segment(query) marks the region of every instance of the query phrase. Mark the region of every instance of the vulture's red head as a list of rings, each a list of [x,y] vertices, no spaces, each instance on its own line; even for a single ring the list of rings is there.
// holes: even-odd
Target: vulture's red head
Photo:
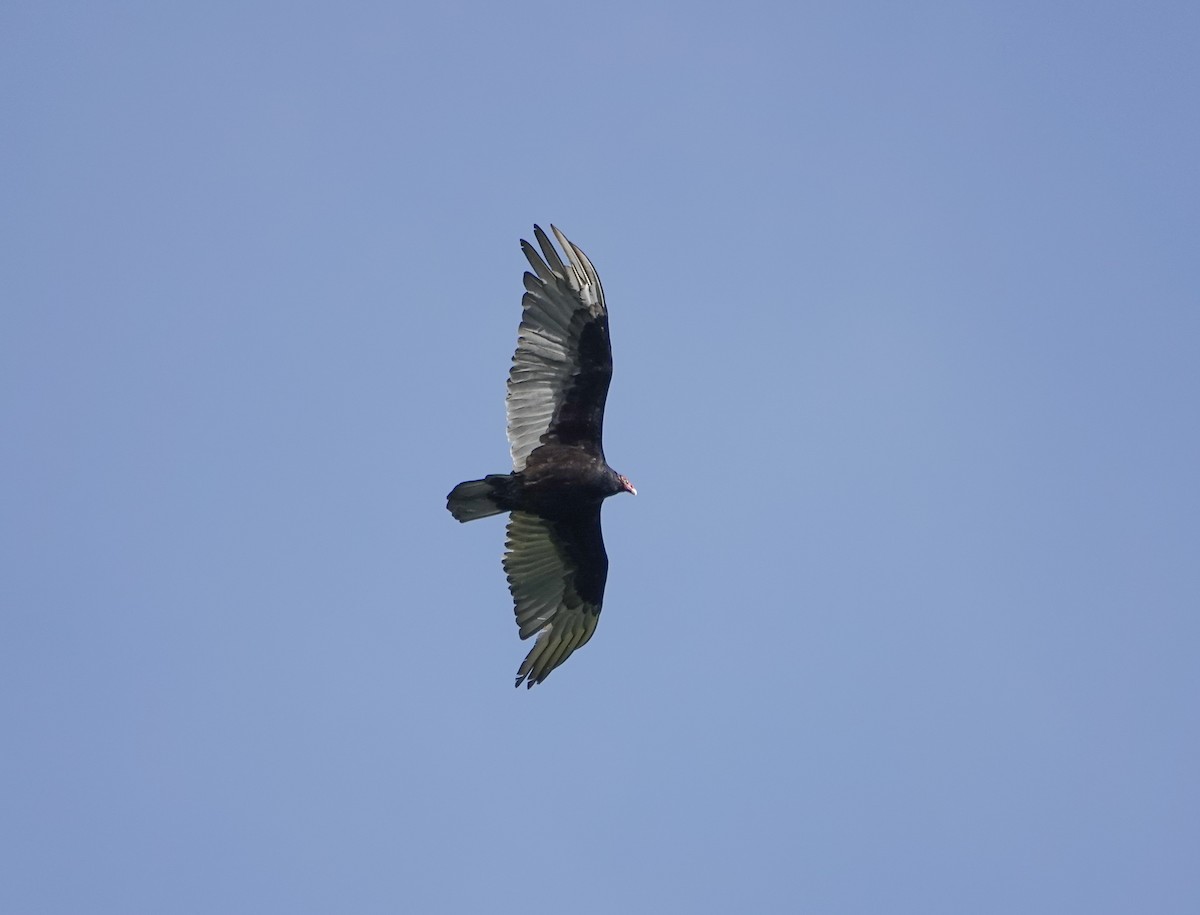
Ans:
[[[637,493],[636,489],[627,477],[623,475],[618,475],[618,481],[623,491],[636,495]]]

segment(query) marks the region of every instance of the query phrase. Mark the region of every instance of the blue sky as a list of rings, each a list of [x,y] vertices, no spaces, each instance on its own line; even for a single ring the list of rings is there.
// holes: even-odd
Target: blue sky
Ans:
[[[488,4],[7,4],[0,16],[5,139],[0,147],[1,420],[0,910],[17,913],[464,912],[1193,913],[1200,904],[1200,423],[1200,169],[1200,14],[1194,4]],[[521,238],[537,223],[559,225],[595,262],[609,296],[616,368],[606,425],[608,460],[640,489],[604,509],[611,573],[598,635],[540,688],[511,688],[522,655],[500,564],[502,522],[454,523],[443,504],[455,482],[509,469],[502,396],[521,306]]]

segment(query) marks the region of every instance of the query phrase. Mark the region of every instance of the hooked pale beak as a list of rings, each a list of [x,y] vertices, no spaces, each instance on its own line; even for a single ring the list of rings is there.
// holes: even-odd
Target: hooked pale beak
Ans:
[[[636,496],[638,491],[636,489],[626,476],[620,476],[619,480],[624,490]]]

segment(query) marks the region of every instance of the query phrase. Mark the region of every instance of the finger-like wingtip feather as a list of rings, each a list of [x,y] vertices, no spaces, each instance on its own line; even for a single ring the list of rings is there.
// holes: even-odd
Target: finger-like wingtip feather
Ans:
[[[535,224],[534,229],[535,238],[549,267],[560,277],[566,277],[566,268],[558,252],[544,231]],[[560,234],[552,225],[552,230],[561,238]],[[570,256],[569,248],[564,246],[564,251]]]
[[[538,278],[543,282],[553,282],[555,278],[552,268],[546,264],[529,242],[522,238],[521,243],[522,251]],[[525,285],[528,290],[532,274],[526,273]]]

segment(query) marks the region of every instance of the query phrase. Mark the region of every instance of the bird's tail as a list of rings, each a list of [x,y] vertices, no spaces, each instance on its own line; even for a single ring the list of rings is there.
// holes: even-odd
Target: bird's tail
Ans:
[[[447,507],[456,520],[465,522],[498,514],[511,509],[504,497],[510,475],[490,475],[484,479],[460,483],[447,496]]]

